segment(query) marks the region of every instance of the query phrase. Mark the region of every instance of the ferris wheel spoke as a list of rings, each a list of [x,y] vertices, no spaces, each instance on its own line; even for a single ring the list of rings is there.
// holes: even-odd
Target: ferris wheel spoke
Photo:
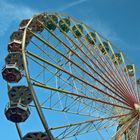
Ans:
[[[135,95],[137,99],[138,103],[140,100],[139,91],[137,83],[137,82],[136,78],[133,82],[135,82],[134,87],[135,85],[136,89]]]
[[[125,75],[127,74],[124,74],[124,81],[126,81],[126,85],[127,84],[130,89],[130,93],[133,93],[134,95],[136,94],[132,91],[135,89],[132,88],[131,83],[130,83],[129,82],[130,82],[129,79],[127,79],[128,75],[129,74]],[[114,54],[114,52],[112,48],[112,46],[109,40],[108,43],[110,47],[113,54]],[[105,38],[103,36],[95,31],[93,31],[97,33],[99,39],[99,35],[101,38]],[[121,73],[125,73],[124,72],[121,67],[119,63],[118,64],[118,65],[121,69]],[[89,27],[90,26],[85,25],[90,29],[92,30],[94,30]],[[126,66],[125,62],[123,62],[124,66]],[[116,50],[121,51],[117,48],[114,49],[118,49]],[[129,83],[129,84],[130,84],[129,86],[128,84]],[[105,40],[107,40],[106,38]],[[110,60],[111,60],[111,59],[110,58]],[[118,61],[118,60],[117,59],[117,61]],[[135,72],[134,73],[135,75]],[[136,83],[136,80],[135,81]]]
[[[124,73],[124,79],[126,82],[128,86],[129,88],[130,86],[130,90],[129,94],[126,94],[130,97],[128,98],[131,98],[133,103],[138,101],[136,100],[138,99],[136,99],[134,90],[132,86],[132,83],[130,83],[130,79],[129,78],[124,72],[125,68],[124,69],[124,71],[121,66],[119,66],[120,68],[120,72]],[[123,59],[124,67],[125,67],[126,63],[125,65],[123,54],[121,53]]]
[[[70,111],[68,110],[69,111],[65,110],[57,110],[52,108],[48,108],[42,107],[43,109],[46,108],[44,109],[49,109],[57,111],[67,112],[75,114],[75,113],[76,112],[68,112]],[[88,115],[86,113],[82,112],[85,114],[80,114],[80,111],[77,112],[79,113],[76,113],[76,114],[81,115]],[[88,114],[90,117],[91,115]],[[96,116],[94,116],[94,117],[98,117]],[[94,107],[93,109],[95,109]],[[101,111],[100,113],[102,113]],[[53,94],[54,96],[54,93]],[[95,113],[94,112],[94,114],[95,114]],[[93,117],[93,116],[92,116],[92,117]]]
[[[42,105],[49,101],[49,98],[51,100],[52,96],[51,94],[50,97],[47,98],[44,102],[43,104],[42,102]],[[101,113],[103,109],[104,111],[104,109],[109,111],[111,111],[107,109],[109,108],[99,109],[96,108],[96,110],[99,110]],[[77,92],[82,93],[84,94],[85,95],[83,92],[82,88],[81,90],[77,89]],[[32,81],[35,82],[39,83],[39,82],[31,78]],[[85,104],[90,107],[92,106],[90,105],[86,103],[83,104]],[[63,80],[66,84],[67,82],[68,81],[63,79]],[[93,109],[95,109],[95,107],[94,107],[92,105]],[[87,91],[90,89],[86,88]],[[56,93],[53,93],[53,97],[55,94]],[[56,75],[56,73],[53,74]],[[63,88],[62,85],[61,88]],[[96,95],[95,97],[97,98]],[[60,79],[62,79],[61,77]],[[81,82],[80,84],[82,84]],[[72,96],[71,98],[73,98]],[[68,84],[69,84],[69,83],[68,82]],[[83,86],[84,86],[84,85],[83,84]],[[90,91],[89,90],[89,92],[90,92]],[[105,100],[105,97],[104,98]],[[74,97],[74,99],[75,99],[75,98]],[[106,100],[107,100],[107,99],[106,98]],[[82,101],[82,103],[83,103],[83,102]],[[104,107],[104,106],[103,105],[103,107]],[[52,107],[51,108],[52,110]],[[102,107],[101,106],[101,108],[102,108]],[[106,113],[107,115],[107,112]],[[113,112],[112,111],[112,113],[113,113]],[[51,101],[50,101],[50,102],[51,102]]]
[[[57,136],[59,139],[63,139],[72,137],[73,136],[77,136],[88,133],[92,132],[96,132],[100,133],[100,131],[104,128],[99,128],[97,129],[95,125],[99,126],[98,125],[99,123],[94,124],[96,125],[89,123],[88,124],[84,125],[86,124],[77,125],[77,126],[68,127]]]
[[[92,47],[92,48],[94,51],[93,51],[94,54],[96,52],[96,54],[97,56],[100,56],[99,53],[97,53],[96,49],[94,49],[94,47]],[[96,47],[101,52],[95,41],[91,36],[92,39],[95,45],[96,45]],[[84,45],[85,48],[88,49],[88,47],[86,47],[86,45],[83,43],[83,41],[80,40],[80,38],[77,39]],[[84,24],[82,25],[88,34],[87,28],[84,26]],[[72,18],[70,18],[72,21],[75,24],[74,20]],[[86,38],[84,38],[84,41],[86,41],[87,42],[87,39]],[[102,55],[103,58],[106,58],[105,55]],[[81,34],[85,35],[79,30],[79,32],[81,32]],[[102,41],[99,42],[102,43],[102,46],[105,46],[103,45]],[[88,50],[88,52],[90,52],[90,55],[92,51],[90,51]],[[112,59],[110,59],[112,61]],[[112,79],[114,79],[113,77]],[[93,54],[92,55],[93,56]],[[112,66],[110,65],[112,67]],[[77,28],[78,29],[78,28]],[[97,34],[97,33],[96,34]],[[105,47],[104,47],[105,48]],[[105,50],[106,50],[106,49]],[[102,54],[102,53],[101,53]],[[107,53],[108,54],[108,53]],[[110,63],[109,63],[110,64]],[[113,64],[114,65],[114,64]],[[104,68],[104,67],[103,67]]]
[[[64,82],[63,85],[65,86],[66,83],[72,87],[74,86],[72,84],[68,82],[70,79],[70,77],[69,77],[66,79],[65,80],[62,76],[61,78],[59,75],[56,74],[60,71],[54,72],[48,69],[48,67],[46,67],[35,60],[34,59],[30,57],[30,60],[31,58],[34,62],[35,61],[35,63],[36,63],[42,67],[44,67],[44,68],[55,76],[57,76]],[[90,91],[81,81],[81,83],[77,83],[83,86],[81,87],[83,87],[87,90],[85,91],[88,91],[92,93],[94,92]],[[38,82],[38,83],[40,82],[35,79],[31,78],[32,81],[34,82]],[[81,94],[82,92],[85,96],[86,94],[83,93],[82,89],[79,91],[79,88],[78,90]],[[73,88],[77,90],[75,87]],[[96,95],[93,96],[98,97]],[[81,78],[84,79],[84,77]],[[47,83],[47,82],[48,81],[44,82]],[[60,87],[63,88],[63,86]],[[74,78],[73,81],[75,80]],[[75,70],[75,69],[74,68],[74,70]],[[64,85],[64,83],[65,83],[65,84]],[[92,95],[93,95],[94,94],[92,94]]]
[[[65,79],[63,77],[61,77],[58,74],[59,71],[56,72],[54,72],[50,70],[48,68],[36,61],[36,60],[30,57],[30,59],[31,59],[36,62],[35,63],[36,63],[47,70],[46,70],[53,74],[53,77],[56,76],[61,79],[64,83],[66,83],[72,87],[74,86],[70,83],[68,81],[72,78],[69,77],[67,79]],[[36,82],[36,80],[35,79],[31,78],[32,80]],[[78,83],[81,84],[84,87],[86,86],[81,83]],[[90,90],[87,87],[86,90]],[[76,69],[73,70],[76,71]],[[84,77],[81,78],[84,79]],[[45,83],[47,83],[48,80]],[[82,76],[81,74],[80,76]],[[81,90],[80,92],[82,92]],[[74,82],[74,79],[73,79]],[[53,59],[53,58],[52,59]],[[58,60],[59,61],[59,60]],[[58,63],[57,63],[58,64]],[[62,65],[61,65],[62,66]],[[49,79],[49,78],[48,78]],[[61,86],[62,87],[62,86]],[[75,88],[75,87],[74,88]]]
[[[93,115],[94,113],[94,117],[96,117],[98,116],[95,116],[95,112],[97,114],[99,114],[99,112],[106,115],[110,115],[114,113],[110,111],[112,110],[108,110],[110,109],[104,106],[106,105],[100,105],[99,104],[100,108],[98,106],[98,108],[94,105],[93,104],[92,100],[91,102],[84,100],[86,101],[82,101],[82,100],[80,97],[79,100],[75,100],[77,101],[73,103],[73,106],[71,102],[68,104],[72,105],[70,107],[65,103],[63,103],[63,107],[64,108],[60,107],[60,102],[59,104],[60,100],[62,102],[61,98],[58,100],[56,100],[55,104],[52,105],[52,101],[54,101],[53,97],[51,97],[56,95],[56,92],[52,92],[52,93],[41,105],[42,108],[44,109],[48,109],[57,111],[70,113],[75,114],[86,116],[88,116],[93,117],[92,113]],[[68,98],[72,98],[73,100],[77,99],[72,96],[70,96],[66,94],[65,93],[63,97],[67,96],[65,97]],[[49,104],[47,107],[45,106],[46,102]],[[79,105],[79,101],[80,103],[82,105]],[[73,110],[74,108],[74,112]],[[85,113],[87,112],[87,114]],[[77,106],[78,105],[80,106]],[[86,109],[86,112],[85,111]]]
[[[85,110],[86,107],[87,110],[86,111],[87,112],[83,111],[83,109],[81,110],[76,110],[75,112],[75,108],[73,111],[72,109],[74,108],[71,109],[70,107],[69,109],[65,108],[60,108],[56,107],[58,108],[46,106],[45,105],[41,106],[42,109],[54,111],[59,112],[65,113],[63,112],[70,114],[81,116],[89,117],[94,118],[98,118],[100,117],[96,115],[100,113],[99,112],[106,115],[107,116],[108,116],[112,113],[109,114],[108,112],[101,111],[103,110],[95,109],[95,107],[90,107],[93,109],[91,113],[91,111],[89,112],[87,111],[88,109],[89,105],[88,106],[86,101],[86,103],[81,102],[81,104],[85,104],[85,107],[84,110]],[[30,107],[36,107],[34,105],[30,105]],[[79,100],[78,102],[80,102]]]
[[[131,108],[123,106],[122,106],[108,102],[101,100],[95,99],[90,97],[75,93],[63,90],[51,87],[44,84],[37,83],[33,83],[34,86],[36,86],[48,89],[57,91],[61,93],[61,92],[66,94],[70,94],[71,95],[76,96],[87,99],[92,100],[96,102],[99,102],[113,106],[114,106],[126,109],[131,110]]]
[[[118,66],[120,70],[119,71],[115,65],[117,71],[122,74],[122,77],[124,77],[124,81],[125,81],[127,86],[129,87],[130,87],[130,92],[132,95],[133,91],[133,88],[132,90],[131,86],[128,85],[131,83],[128,83],[128,79],[127,79],[125,74],[124,71],[123,69],[122,71],[122,68],[117,59],[116,58],[116,54],[115,54],[109,41],[108,42],[108,43],[112,52],[112,53],[116,60]],[[99,39],[99,36],[97,32],[96,34]],[[107,54],[110,59],[111,60],[110,56]],[[122,52],[121,54],[121,55],[123,59]],[[100,41],[101,43],[101,40]],[[113,63],[113,62],[112,61],[112,63]],[[113,66],[113,65],[112,64],[112,66]]]
[[[132,79],[129,74],[125,60],[124,61],[124,67],[125,65],[126,74],[128,78],[130,85],[130,86],[133,90],[133,94],[137,101],[139,100],[138,96],[137,95],[137,91],[138,93],[136,86],[135,87],[136,83],[136,76],[135,69],[135,65],[133,63],[132,66],[134,71],[134,75],[133,76],[135,81],[134,85]]]
[[[94,62],[94,66],[97,67],[99,67],[95,64]],[[106,77],[104,78],[109,78],[107,77],[106,76],[107,75],[102,75],[104,76]],[[103,78],[101,78],[105,81],[107,81]],[[102,73],[104,74],[103,70]],[[90,61],[92,61],[91,58]],[[99,76],[100,78],[101,76],[101,75]],[[98,69],[101,71],[99,68]],[[110,82],[112,82],[111,80]],[[111,85],[110,87],[112,87]],[[110,85],[110,84],[109,83],[109,85]],[[116,86],[116,85],[115,84],[115,86]],[[117,87],[118,87],[118,86],[117,85]],[[121,91],[122,93],[122,90]]]
[[[136,93],[135,89],[133,88],[135,88],[132,82],[132,79],[131,79],[129,74],[128,71],[126,63],[124,57],[123,53],[122,55],[123,59],[124,71],[122,69],[123,73],[125,70],[125,75],[124,73],[125,79],[128,83],[131,90],[131,92],[130,92],[136,99],[137,101]],[[135,76],[135,69],[133,66],[134,74]]]
[[[78,47],[78,45],[75,46]],[[61,40],[61,42],[62,42],[62,41]]]
[[[111,89],[103,83],[93,76],[88,72],[82,68],[77,64],[71,60],[59,51],[56,49],[50,44],[46,42],[40,38],[36,35],[32,32],[32,34],[34,34],[34,36],[43,42],[45,43],[43,44],[45,44],[55,51],[56,52],[62,56],[66,59],[68,60],[79,68],[83,71],[89,75],[87,76],[90,76],[104,86],[115,94],[117,93]],[[117,97],[118,95],[121,99],[122,97],[121,96],[117,94]],[[132,103],[129,103],[129,104],[133,106]],[[122,99],[125,100],[127,103],[127,100],[126,99]],[[128,97],[127,99],[129,100]]]
[[[56,37],[52,32],[48,30],[50,32],[52,33],[50,34],[53,34],[53,37],[54,35],[56,39]],[[57,38],[59,41],[61,40],[57,37]],[[129,97],[127,97],[127,100],[129,100]],[[130,103],[131,104],[134,104],[132,103],[131,102],[130,100]],[[64,43],[63,41],[62,45]],[[62,43],[62,40],[61,41]],[[65,45],[66,47],[66,44]],[[126,99],[126,96],[125,97]]]
[[[116,53],[115,55],[113,48],[112,50],[112,46],[110,42],[108,40],[108,44],[110,47],[111,51],[113,55],[116,60],[119,70],[120,68],[119,73],[121,73],[121,74],[124,78],[124,80],[128,86],[129,87],[130,87],[130,93],[134,91],[133,90],[132,87],[129,86],[128,83],[128,79],[127,79],[125,74],[124,71],[125,70],[122,70],[121,64],[119,62],[116,58]],[[102,42],[100,38],[98,33],[96,31],[96,35],[100,42],[101,44]],[[110,60],[112,60],[108,54],[106,55],[108,56]],[[122,59],[124,58],[121,52],[121,55]],[[122,61],[123,63],[124,64],[125,64],[124,61]],[[110,61],[113,63],[115,62]],[[116,65],[115,67],[117,68]],[[117,70],[118,72],[118,69]]]
[[[65,80],[65,82],[66,82],[66,81]]]
[[[112,52],[113,55],[116,60],[118,67],[118,69],[115,65],[116,70],[122,75],[123,78],[124,76],[124,80],[126,83],[127,87],[130,87],[130,89],[127,95],[130,96],[127,98],[131,98],[131,95],[134,100],[137,100],[135,99],[134,99],[133,92],[133,88],[131,87],[127,77],[123,69],[122,68],[121,64],[120,64],[116,58],[116,54],[115,54],[109,41],[108,42],[108,43]],[[123,54],[121,53],[120,52],[122,58],[122,62],[124,63],[125,66]],[[96,33],[98,38],[99,38],[99,37],[98,33]],[[111,60],[110,56],[107,54],[110,60]],[[113,61],[112,63],[114,63]],[[100,41],[101,43],[101,40]]]
[[[78,100],[72,96],[66,95],[64,93],[63,97],[66,97],[68,101],[69,97],[71,102],[71,99],[75,101],[76,102],[70,103],[72,102],[65,104],[65,101],[64,104],[63,101],[63,100],[61,101],[62,97],[57,101],[58,102],[52,105],[52,99],[53,101],[52,95],[49,96],[47,100],[41,104],[41,106],[43,109],[47,109],[56,111],[63,112],[61,113],[65,112],[78,115],[88,116],[92,117],[97,118],[97,116],[99,113],[99,112],[108,116],[109,115],[113,114],[113,112],[107,108],[104,108],[106,107],[100,105],[100,108],[98,108],[94,105],[92,105],[92,102],[86,101],[87,100],[83,101],[82,100],[81,98],[78,98]],[[63,105],[63,107],[60,107],[60,102],[59,104],[60,100]],[[53,96],[55,96],[55,94],[53,91]],[[47,102],[48,105],[45,105],[46,103]],[[31,106],[35,107],[32,105],[31,105]],[[77,106],[78,105],[80,106]]]
[[[89,101],[82,98],[76,97],[78,98],[74,98],[72,95],[72,97],[64,94],[63,97],[61,94],[62,98],[61,98],[54,103],[51,103],[51,106],[47,107],[53,110],[54,109],[56,109],[63,112],[72,112],[74,113],[75,111],[75,114],[88,115],[93,116],[94,114],[94,117],[98,117],[96,116],[100,113],[99,112],[103,114],[108,115],[112,114],[114,113],[110,111],[112,110],[106,110],[108,109],[104,108],[105,106],[102,107],[102,105],[97,103],[96,104],[91,106],[91,102],[89,102]],[[70,103],[65,104],[65,100],[63,101],[64,100],[59,100],[65,97],[66,98],[68,99],[66,100],[70,99],[69,102]],[[60,107],[60,103],[59,103],[60,101],[62,105],[63,103],[63,107]],[[100,107],[100,108],[99,110],[96,106]],[[48,102],[46,103],[49,103],[49,101],[48,99]],[[44,105],[43,108],[45,108]],[[104,109],[104,111],[101,110]],[[51,100],[50,103],[52,100],[50,99]]]
[[[140,120],[139,120],[137,129],[136,136],[136,140],[139,140],[140,138],[140,133],[139,135],[140,129]]]
[[[130,115],[128,114],[122,114],[124,115],[113,116],[106,118],[100,118],[93,120],[89,120],[81,122],[74,123],[62,126],[61,126],[50,128],[51,131],[54,131],[58,129],[61,130],[62,128],[62,132],[57,136],[60,140],[61,139],[70,137],[74,135],[80,135],[82,134],[91,132],[99,130],[97,131],[100,131],[105,129],[109,129],[108,128],[113,126],[114,125],[113,120],[126,116]],[[110,121],[110,126],[109,124]]]
[[[114,62],[112,62],[112,58],[110,57],[109,53],[105,54],[108,56],[110,61],[111,61],[112,65],[110,64],[106,56],[104,55],[102,55],[102,57],[99,55],[98,55],[101,61],[104,62],[105,66],[107,66],[107,71],[108,69],[111,73],[112,74],[114,75],[117,80],[119,75],[120,80],[119,78],[119,85],[121,85],[126,88],[124,89],[129,91],[128,87],[124,84],[122,77],[116,66],[115,65],[115,70],[114,67]],[[104,47],[103,43],[100,38],[97,32],[95,32],[97,36],[100,41],[100,44],[101,42]],[[88,32],[87,30],[89,30],[83,25],[85,30]],[[95,43],[97,48],[99,49],[98,44],[97,46],[96,41]],[[110,43],[108,42],[110,41],[107,41],[109,46],[111,47]],[[94,49],[94,52],[96,52],[96,49]],[[120,82],[121,80],[122,84]],[[113,69],[113,74],[112,72]],[[109,64],[109,68],[108,66]],[[111,49],[112,51],[112,48]],[[108,74],[109,76],[109,73]]]
[[[45,109],[49,109],[58,111],[71,113],[76,114],[85,115],[85,116],[89,115],[89,116],[93,117],[94,114],[94,117],[98,117],[96,116],[100,113],[99,112],[106,115],[110,115],[114,113],[110,111],[112,110],[110,110],[103,107],[105,106],[102,107],[99,103],[100,108],[98,107],[97,109],[96,105],[93,105],[91,101],[86,100],[82,100],[84,99],[78,97],[76,98],[75,98],[72,96],[66,94],[62,94],[64,95],[62,96],[67,98],[66,102],[69,98],[70,100],[68,101],[71,101],[72,98],[72,102],[66,103],[64,100],[64,104],[62,99],[61,101],[61,97],[59,101],[57,101],[58,106],[55,109],[53,104],[52,106],[52,102],[51,105],[47,107],[44,106],[47,101],[48,105],[50,101],[51,103],[51,101],[48,100],[41,104],[42,108]],[[63,106],[60,108],[59,102],[63,103]],[[53,96],[55,96],[55,94],[53,91]],[[52,99],[48,97],[50,100],[54,100]]]
[[[55,65],[39,57],[34,54],[33,54],[30,52],[27,53],[29,54],[34,57],[35,57],[40,60],[54,67],[59,70],[60,70],[73,77],[74,78],[75,78],[80,81],[94,88],[95,89],[96,89],[101,92],[109,96],[110,97],[111,97],[119,101],[120,102],[124,103],[125,104],[124,102],[107,93],[104,91],[92,85],[86,81],[85,81],[78,77],[72,74],[58,66]]]
[[[109,61],[108,60],[108,59],[105,59],[107,58],[103,56],[103,57],[100,56],[101,61],[102,61],[106,64],[110,66],[108,67],[107,65],[107,70],[109,70],[112,74],[113,75],[117,78],[116,79],[118,78],[119,82],[119,86],[123,85],[121,86],[124,87],[123,90],[124,88],[127,92],[128,95],[130,91],[131,92],[128,85],[127,81],[124,80],[122,74],[121,73],[115,65],[114,67],[114,63],[111,61],[112,64],[111,65]],[[109,58],[111,60],[110,56]]]
[[[59,106],[60,106],[58,103],[58,107],[57,105],[56,109],[51,107],[53,106],[51,103],[51,106],[47,107],[53,110],[55,109],[55,110],[57,109],[57,111],[68,112],[69,114],[69,112],[74,110],[74,111],[76,110],[75,114],[81,114],[86,115],[86,112],[88,112],[88,115],[92,116],[92,114],[93,114],[95,118],[99,113],[99,112],[106,115],[110,115],[114,113],[108,108],[104,106],[106,105],[103,105],[99,104],[100,105],[93,105],[92,102],[87,101],[89,100],[84,100],[84,102],[81,98],[77,98],[79,99],[75,101],[77,102],[75,103],[73,105],[72,104],[68,110],[67,107],[69,106],[65,106],[68,104],[63,103],[63,108],[60,108],[59,110]],[[68,99],[71,98],[74,100],[76,100],[74,99],[77,99],[72,96],[66,95],[64,93],[64,97],[65,95]],[[47,102],[52,102],[48,100],[52,98],[48,97],[48,99],[42,104],[42,108],[45,108],[43,104],[45,104]],[[53,97],[55,95],[54,91],[53,93]],[[95,117],[95,112],[97,115]],[[71,104],[71,103],[72,102],[68,103]],[[97,106],[99,107],[97,108],[96,106]],[[56,102],[59,103],[58,101]],[[63,102],[62,100],[61,103]],[[113,106],[112,109],[113,111]],[[80,106],[79,104],[80,102]],[[99,103],[95,103],[97,104]]]
[[[68,37],[67,34],[62,31],[65,36]],[[73,33],[72,30],[68,27],[71,32]],[[56,25],[61,30],[60,27]],[[69,38],[73,42],[75,42]],[[53,20],[51,19],[50,20],[52,20],[53,23]],[[51,32],[51,34],[54,34]],[[83,44],[83,42],[81,42]],[[70,19],[72,20],[71,18]],[[80,33],[83,34],[83,33]],[[79,40],[79,37],[78,40]],[[81,32],[79,31],[79,32]],[[59,15],[58,15],[59,16]],[[55,23],[54,23],[55,24]],[[67,24],[66,24],[67,25]],[[79,29],[78,29],[79,30]],[[84,45],[85,46],[85,45]],[[77,47],[78,47],[78,46]]]
[[[124,77],[124,82],[125,80],[127,84],[130,89],[130,92],[133,97],[136,97],[135,94],[134,88],[130,79],[129,75],[128,74],[128,70],[126,68],[126,65],[123,54],[121,52],[122,59],[123,57],[122,61],[124,66],[124,70],[122,68],[118,63],[118,65],[120,69],[120,72],[123,73]],[[111,43],[109,42],[110,47],[112,52],[114,55],[115,57],[114,51],[113,51]],[[123,71],[126,69],[126,73]],[[136,99],[135,98],[135,100],[136,100]]]
[[[134,78],[132,82],[135,88],[135,92],[137,100],[140,101],[139,93],[137,81],[136,76],[136,67],[135,69],[136,66],[134,64]]]
[[[60,111],[64,111],[64,112],[67,111],[68,112],[69,110],[66,110],[66,107],[65,110],[64,109],[60,109]],[[102,108],[100,104],[100,107],[101,109],[97,111],[103,112],[101,110],[104,110],[104,109],[102,109]],[[49,102],[49,100],[48,99],[50,99],[51,100],[51,97],[46,100],[45,102]],[[52,108],[52,106],[49,106],[50,109],[54,110],[54,108]],[[109,112],[110,112],[110,109],[109,108],[105,108],[105,109],[108,109]],[[56,95],[53,93],[53,96]],[[93,107],[94,110],[96,109]],[[81,90],[80,92],[82,92]],[[93,113],[91,112],[91,114]],[[106,114],[108,114],[107,112]],[[37,82],[37,81],[34,81]],[[52,95],[49,95],[52,96]],[[76,106],[77,109],[77,106]],[[57,110],[58,110],[58,107]],[[75,99],[75,98],[74,98]],[[53,99],[52,99],[53,100]],[[58,101],[57,101],[58,102]],[[82,103],[83,104],[83,103]],[[90,104],[90,103],[89,103]],[[77,104],[76,104],[77,105]],[[59,105],[58,106],[59,106]],[[78,112],[79,113],[79,112]],[[112,112],[113,113],[113,112]],[[85,114],[84,115],[85,115]]]
[[[62,44],[66,47],[70,49],[64,42],[60,39],[52,32],[45,27],[43,27],[49,31],[47,32],[51,32],[49,33],[53,34],[54,37],[61,42],[62,42]],[[104,78],[100,75],[96,72],[98,71],[96,71],[91,67],[88,65],[88,67],[89,67],[93,70],[94,70],[95,73],[99,75],[97,76],[99,76],[103,79],[112,87],[112,85],[106,80],[104,79],[106,78]],[[76,53],[71,50],[74,54]],[[86,64],[86,65],[88,64],[84,61]],[[87,54],[86,57],[88,58]],[[75,46],[78,47],[78,46],[79,45]],[[115,90],[117,90],[116,87]],[[66,35],[66,34],[65,33],[65,35]],[[84,54],[85,54],[85,53],[84,52]],[[91,59],[90,58],[90,60],[91,60]],[[93,62],[93,61],[92,60],[92,62]],[[96,66],[97,66],[97,65],[96,64]],[[96,78],[96,80],[97,80],[97,79]],[[114,88],[114,87],[113,86],[113,88]],[[121,91],[121,93],[122,93],[122,92]]]
[[[120,102],[124,104],[126,104],[126,103],[122,101],[108,93],[103,90],[98,88],[98,87],[95,86],[80,78],[74,75],[60,67],[53,64],[43,59],[38,56],[37,56],[34,54],[30,52],[27,52],[27,54],[38,59],[38,60],[42,61],[51,66],[55,68],[64,72],[70,76],[86,84],[95,89],[108,96],[114,99],[115,99]]]

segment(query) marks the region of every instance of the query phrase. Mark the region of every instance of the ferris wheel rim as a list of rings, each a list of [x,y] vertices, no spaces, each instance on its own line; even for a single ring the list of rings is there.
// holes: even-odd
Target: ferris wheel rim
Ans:
[[[27,80],[28,85],[30,88],[32,92],[33,98],[34,102],[35,100],[35,105],[37,109],[38,107],[38,111],[39,113],[37,114],[40,114],[41,119],[44,125],[45,129],[49,135],[51,139],[52,138],[53,140],[53,137],[50,133],[50,131],[46,120],[47,120],[46,118],[41,115],[44,115],[40,112],[41,108],[42,107],[38,106],[38,102],[37,99],[36,101],[37,97],[35,97],[35,93],[36,94],[33,87],[33,83],[31,82],[32,80],[30,76],[30,72],[29,72],[27,59],[26,50],[26,44],[25,46],[26,37],[28,29],[28,27],[33,19],[34,19],[34,17],[30,19],[27,26],[25,28],[23,32],[22,48],[23,61],[24,65],[25,73],[26,76],[25,76]]]

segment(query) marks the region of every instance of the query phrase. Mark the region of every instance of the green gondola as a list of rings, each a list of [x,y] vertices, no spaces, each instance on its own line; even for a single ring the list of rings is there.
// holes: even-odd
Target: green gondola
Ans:
[[[99,48],[103,55],[106,55],[109,51],[109,47],[107,42],[103,42],[103,46],[102,44],[99,44]]]
[[[134,66],[132,65],[127,65],[125,69],[124,70],[126,73],[128,70],[128,74],[131,78],[132,77],[135,75]]]
[[[91,32],[90,32],[85,36],[89,44],[94,45],[96,41],[96,37],[95,33]]]
[[[83,32],[83,28],[81,24],[77,24],[73,26],[72,29],[74,33],[74,36],[79,38],[80,37],[81,37]]]
[[[140,78],[138,79],[137,80],[137,84],[140,85]]]
[[[47,15],[45,21],[45,26],[50,30],[54,31],[56,28],[56,24],[58,23],[58,19],[57,16],[53,15]]]
[[[63,31],[67,33],[69,30],[70,24],[70,20],[68,18],[64,18],[59,21],[59,26],[61,29]]]
[[[115,53],[112,57],[112,59],[113,63],[117,65],[117,64],[121,64],[123,61],[121,54],[122,53]]]

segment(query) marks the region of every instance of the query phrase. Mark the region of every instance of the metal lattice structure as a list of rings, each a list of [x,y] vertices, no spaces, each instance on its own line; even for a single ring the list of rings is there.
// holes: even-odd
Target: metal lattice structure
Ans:
[[[62,13],[47,13],[47,12],[35,16],[30,19],[26,19],[21,22],[18,30],[12,33],[8,47],[8,51],[9,53],[5,59],[5,66],[2,71],[3,78],[7,81],[8,87],[9,103],[5,110],[5,114],[7,119],[15,123],[17,128],[20,139],[29,140],[34,139],[47,140],[75,138],[82,134],[92,132],[93,139],[98,134],[97,139],[128,140],[139,140],[140,124],[140,97],[139,90],[140,80],[136,78],[136,69],[134,64],[130,64],[125,58],[122,52],[112,45],[112,43],[90,27],[84,23]],[[39,120],[42,127],[38,131],[38,122],[32,129],[25,133],[24,125],[30,124],[32,119]],[[49,118],[49,113],[53,111],[53,115]]]

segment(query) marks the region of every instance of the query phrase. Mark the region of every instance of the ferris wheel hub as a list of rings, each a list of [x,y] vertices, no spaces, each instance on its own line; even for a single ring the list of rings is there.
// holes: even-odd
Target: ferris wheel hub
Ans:
[[[134,104],[135,110],[140,113],[140,104]]]

